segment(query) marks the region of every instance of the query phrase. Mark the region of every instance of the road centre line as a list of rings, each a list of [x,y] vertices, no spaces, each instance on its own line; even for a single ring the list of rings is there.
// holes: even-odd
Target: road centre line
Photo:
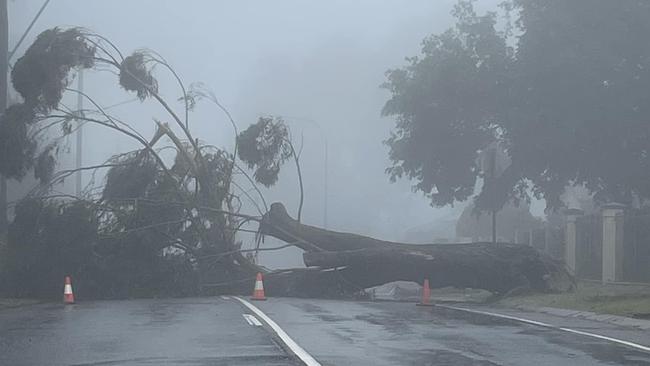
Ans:
[[[243,317],[248,324],[252,326],[253,325],[249,318],[246,316],[250,314],[242,314]]]
[[[582,331],[569,328],[556,326],[551,324],[536,321],[528,319],[501,314],[470,309],[459,307],[435,304],[438,307],[483,315],[512,320],[519,322],[547,328],[554,329],[566,332],[603,340],[604,340],[637,349],[646,352],[650,352],[650,347],[632,342],[593,333]]]
[[[268,325],[284,343],[306,366],[321,366],[321,364],[317,361],[299,345],[276,323],[258,308],[249,302],[240,297],[233,297],[240,302],[254,313],[261,319],[268,324]]]

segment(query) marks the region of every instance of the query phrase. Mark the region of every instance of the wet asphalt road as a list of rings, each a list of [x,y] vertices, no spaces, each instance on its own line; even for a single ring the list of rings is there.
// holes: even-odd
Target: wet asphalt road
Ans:
[[[69,306],[54,304],[44,304],[0,311],[0,365],[16,366],[29,365],[127,365],[131,366],[168,365],[200,366],[215,365],[296,365],[264,328],[249,325],[241,314],[247,313],[240,304],[216,297],[211,298],[83,302]]]
[[[295,299],[270,299],[255,304],[286,331],[298,344],[324,365],[650,365],[650,354],[600,340],[514,322],[438,308],[421,308],[408,303],[382,303]],[[296,365],[295,360],[286,353],[268,329],[249,324],[242,315],[251,312],[233,299],[209,298],[86,302],[66,307],[54,303],[0,310],[0,365]],[[577,327],[594,332],[603,331],[629,337],[632,341],[643,342],[646,334],[614,328],[598,329],[604,325],[582,321]]]
[[[493,365],[650,365],[650,354],[600,340],[481,315],[476,315],[434,307],[418,307],[408,303],[374,302],[347,302],[323,300],[293,299],[270,299],[258,306],[287,331],[303,348],[324,365],[478,365],[482,366]],[[533,319],[569,327],[575,325],[577,329],[593,332],[606,331],[605,335],[624,336],[629,340],[650,344],[650,335],[640,331],[629,331],[619,327],[581,320],[553,319],[545,315],[543,319]]]

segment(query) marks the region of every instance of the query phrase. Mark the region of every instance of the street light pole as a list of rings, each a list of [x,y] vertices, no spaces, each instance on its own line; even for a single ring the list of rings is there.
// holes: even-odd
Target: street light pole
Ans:
[[[304,119],[310,122],[314,125],[320,130],[321,134],[320,134],[323,139],[324,143],[324,184],[323,207],[323,225],[324,229],[328,229],[328,179],[329,171],[328,167],[329,163],[328,142],[327,136],[320,125],[316,122],[310,119]]]
[[[327,136],[321,126],[317,122],[310,118],[283,116],[286,120],[300,120],[305,121],[312,124],[320,130],[320,135],[323,139],[324,145],[324,170],[323,174],[324,180],[323,208],[323,226],[326,230],[328,227],[328,174],[329,176],[328,167],[329,163],[328,142]]]

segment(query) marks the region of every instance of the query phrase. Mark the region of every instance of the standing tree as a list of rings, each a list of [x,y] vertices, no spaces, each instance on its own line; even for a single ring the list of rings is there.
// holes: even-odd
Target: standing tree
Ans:
[[[431,36],[423,41],[422,56],[410,58],[408,67],[387,72],[388,81],[383,85],[392,93],[392,97],[385,105],[381,114],[396,116],[396,128],[386,142],[390,147],[390,155],[393,165],[387,170],[392,180],[406,176],[416,182],[414,188],[427,194],[434,205],[441,206],[468,199],[473,195],[477,180],[485,175],[479,166],[479,152],[499,137],[499,105],[503,94],[507,92],[506,73],[510,66],[513,51],[508,46],[504,37],[496,29],[496,14],[492,13],[480,16],[475,13],[470,1],[462,1],[455,8],[456,26],[439,35]]]
[[[424,40],[421,56],[410,58],[407,67],[389,71],[385,86],[393,95],[383,108],[383,115],[396,116],[396,127],[388,141],[392,166],[387,170],[392,179],[406,177],[415,181],[415,188],[427,194],[434,205],[444,205],[474,197],[477,209],[488,210],[503,206],[508,200],[530,200],[529,191],[537,198],[544,198],[549,209],[561,208],[560,196],[567,186],[584,185],[602,201],[630,202],[636,197],[643,199],[650,197],[650,169],[648,117],[650,113],[650,46],[642,37],[650,32],[650,4],[643,1],[616,3],[605,0],[590,1],[522,0],[507,1],[504,6],[509,14],[516,14],[517,38],[512,37],[511,26],[500,32],[497,28],[497,13],[476,14],[470,0],[461,0],[455,8],[456,25],[444,33]],[[487,179],[476,163],[478,154],[495,140],[504,146],[512,163],[497,179]],[[473,191],[482,178],[483,184],[478,194]]]

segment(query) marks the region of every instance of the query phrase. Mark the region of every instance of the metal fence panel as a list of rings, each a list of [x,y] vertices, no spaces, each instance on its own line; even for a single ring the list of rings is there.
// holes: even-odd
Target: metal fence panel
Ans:
[[[603,227],[601,215],[585,215],[577,218],[576,225],[577,234],[576,251],[576,275],[580,278],[599,280],[602,278],[602,239]]]
[[[631,211],[627,212],[623,222],[624,229],[623,240],[624,251],[623,258],[623,274],[625,281],[636,282],[650,282],[650,216],[647,212]]]

